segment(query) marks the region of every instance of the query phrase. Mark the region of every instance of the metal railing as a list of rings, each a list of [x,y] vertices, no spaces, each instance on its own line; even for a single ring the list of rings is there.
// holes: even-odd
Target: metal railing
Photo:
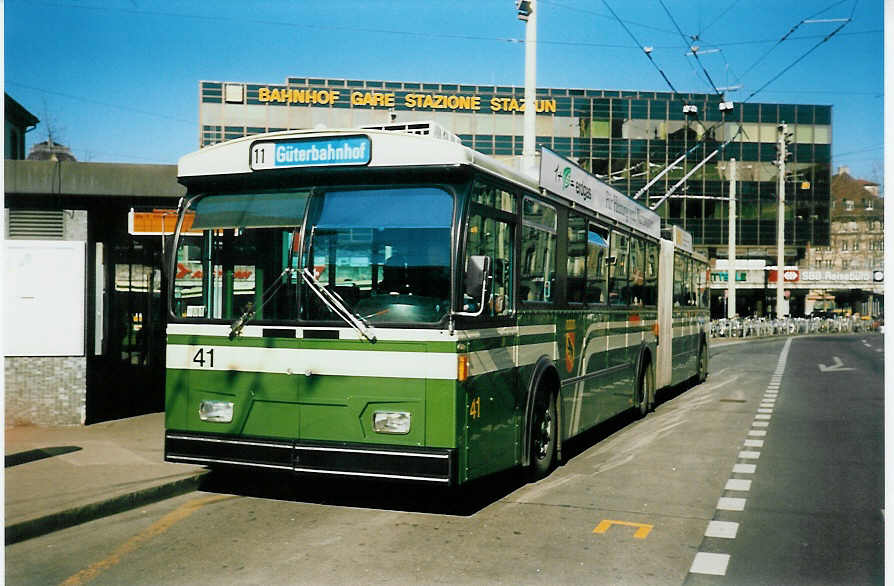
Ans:
[[[711,321],[711,338],[734,338],[802,335],[807,334],[854,333],[875,331],[879,329],[881,322],[876,319],[868,320],[842,316],[837,317],[789,318],[776,319],[763,317],[725,318]]]

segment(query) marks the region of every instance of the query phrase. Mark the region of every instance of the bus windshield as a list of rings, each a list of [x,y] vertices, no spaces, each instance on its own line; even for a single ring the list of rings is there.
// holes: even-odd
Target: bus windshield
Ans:
[[[252,321],[297,321],[324,322],[342,320],[309,289],[297,272],[309,268],[320,284],[339,296],[355,314],[370,323],[437,323],[448,314],[450,294],[450,258],[453,197],[443,189],[432,187],[392,187],[388,188],[323,190],[231,195],[206,195],[193,204],[194,215],[190,231],[180,234],[171,308],[177,317],[233,320],[251,311]],[[307,226],[303,244],[297,240],[301,225]]]

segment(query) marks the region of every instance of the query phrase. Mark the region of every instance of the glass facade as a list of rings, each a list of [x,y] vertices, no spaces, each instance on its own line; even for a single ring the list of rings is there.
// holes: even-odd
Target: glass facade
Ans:
[[[651,206],[707,156],[729,140],[720,153],[686,179],[656,210],[666,224],[677,224],[693,234],[696,245],[708,248],[727,244],[728,219],[729,159],[737,159],[737,241],[740,246],[776,246],[777,183],[776,150],[778,127],[784,121],[791,136],[786,170],[786,244],[794,247],[828,244],[831,158],[831,106],[814,105],[733,103],[732,109],[720,110],[722,97],[711,94],[673,94],[665,92],[537,88],[536,143],[572,159],[619,190],[633,196],[671,163],[688,154],[638,199]],[[320,127],[338,128],[432,120],[459,136],[465,145],[498,158],[518,157],[522,151],[524,87],[290,77],[281,85],[200,81],[200,147],[262,132]],[[684,105],[698,110],[694,113],[684,113]]]

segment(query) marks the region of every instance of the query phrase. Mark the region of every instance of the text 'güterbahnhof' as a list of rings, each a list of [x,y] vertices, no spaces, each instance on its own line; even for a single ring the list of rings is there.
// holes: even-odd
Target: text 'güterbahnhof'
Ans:
[[[831,106],[733,102],[722,107],[725,97],[711,94],[554,88],[537,88],[536,143],[572,159],[619,190],[633,196],[655,176],[689,150],[693,151],[640,197],[639,201],[651,206],[698,163],[731,138],[735,138],[656,209],[665,224],[677,224],[693,234],[696,246],[713,259],[727,244],[728,216],[728,161],[736,158],[738,183],[737,238],[740,256],[775,259],[777,199],[777,127],[784,121],[791,136],[786,170],[786,262],[796,263],[803,256],[806,245],[828,245],[830,224]],[[524,87],[291,77],[283,85],[208,81],[200,82],[200,147],[248,135],[289,129],[342,128],[432,120],[460,137],[466,146],[503,160],[522,155]]]

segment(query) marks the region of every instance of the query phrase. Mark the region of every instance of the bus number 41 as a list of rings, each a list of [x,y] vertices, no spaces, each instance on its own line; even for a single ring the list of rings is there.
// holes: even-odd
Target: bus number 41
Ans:
[[[212,348],[207,349],[200,348],[193,357],[192,362],[199,364],[200,367],[205,367],[207,361],[208,367],[214,368],[214,349]]]
[[[480,397],[476,397],[475,399],[470,402],[469,412],[470,418],[475,419],[480,418],[481,414],[481,404]]]

